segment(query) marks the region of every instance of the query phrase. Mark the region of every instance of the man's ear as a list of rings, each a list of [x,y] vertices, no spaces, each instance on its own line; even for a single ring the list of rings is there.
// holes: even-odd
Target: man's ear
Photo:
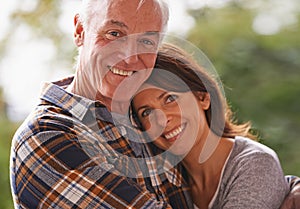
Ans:
[[[205,110],[209,109],[210,105],[210,94],[206,92],[201,92],[197,91],[196,94],[198,96],[196,96],[199,101],[200,105],[202,106],[203,110]]]
[[[79,14],[76,14],[74,18],[74,27],[75,25],[74,40],[75,44],[79,47],[83,45],[84,37],[84,29],[81,21],[79,17]]]

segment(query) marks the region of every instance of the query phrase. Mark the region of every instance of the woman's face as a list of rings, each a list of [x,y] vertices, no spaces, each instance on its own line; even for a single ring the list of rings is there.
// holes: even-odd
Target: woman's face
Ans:
[[[199,143],[201,138],[207,136],[209,129],[205,116],[204,110],[209,108],[210,104],[209,96],[205,93],[197,93],[197,97],[191,92],[177,93],[179,92],[169,92],[153,86],[145,85],[133,99],[133,106],[144,129],[157,146],[164,150],[168,150],[177,155],[183,155],[188,153],[194,145]]]

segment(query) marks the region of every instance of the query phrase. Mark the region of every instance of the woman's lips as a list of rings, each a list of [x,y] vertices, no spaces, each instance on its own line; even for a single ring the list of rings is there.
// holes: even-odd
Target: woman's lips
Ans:
[[[181,124],[180,126],[168,132],[163,135],[166,140],[170,142],[176,141],[175,140],[179,137],[177,136],[181,135],[184,130],[186,126],[186,124]]]

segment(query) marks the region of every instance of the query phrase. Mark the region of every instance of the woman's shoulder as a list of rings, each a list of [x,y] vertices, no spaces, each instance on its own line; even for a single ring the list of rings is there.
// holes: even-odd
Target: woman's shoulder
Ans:
[[[233,157],[237,158],[238,159],[245,159],[249,160],[250,159],[265,158],[269,158],[273,159],[278,160],[278,157],[275,151],[263,144],[253,140],[245,137],[237,136],[235,139],[234,147],[232,153]]]
[[[273,169],[274,173],[276,169],[280,174],[282,171],[281,165],[278,157],[275,151],[268,147],[260,143],[244,137],[236,137],[235,140],[233,149],[229,158],[226,165],[226,171],[232,174],[234,173],[238,175],[244,174],[248,172],[253,173],[253,171],[269,172]]]
[[[223,208],[225,204],[227,208],[278,208],[288,191],[287,183],[286,183],[282,169],[276,154],[273,150],[264,145],[246,138],[237,137],[232,151],[223,173],[219,192],[213,208]]]

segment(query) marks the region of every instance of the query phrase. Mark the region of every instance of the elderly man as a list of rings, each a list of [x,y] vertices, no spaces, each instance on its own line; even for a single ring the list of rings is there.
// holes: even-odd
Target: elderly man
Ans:
[[[184,185],[177,169],[171,169],[169,173],[158,172],[160,164],[151,157],[151,153],[147,146],[139,142],[141,134],[131,129],[123,121],[123,117],[127,112],[130,99],[142,82],[146,80],[150,74],[156,58],[156,53],[162,38],[161,32],[165,29],[168,18],[168,7],[160,0],[83,0],[81,13],[74,17],[75,28],[74,39],[79,51],[75,76],[53,83],[45,84],[41,96],[41,102],[17,131],[13,139],[11,155],[11,185],[13,193],[15,208],[152,208],[192,208],[187,193],[187,189]]]

